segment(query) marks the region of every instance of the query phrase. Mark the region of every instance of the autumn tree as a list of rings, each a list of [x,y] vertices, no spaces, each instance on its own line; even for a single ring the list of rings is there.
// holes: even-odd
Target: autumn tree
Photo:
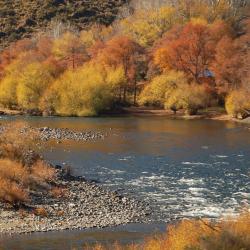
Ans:
[[[226,109],[228,113],[229,114],[233,117],[241,119],[243,119],[249,116],[250,116],[250,97],[249,99],[250,93],[250,89],[248,85],[248,88],[243,88],[236,90],[232,90],[234,91],[230,92],[226,99]]]
[[[97,115],[102,111],[106,110],[112,107],[112,105],[115,100],[116,91],[125,80],[125,77],[121,68],[113,69],[109,68],[105,68],[98,64],[88,63],[74,71],[70,70],[66,72],[58,79],[54,83],[43,96],[45,99],[45,105],[49,106],[50,110],[52,107],[58,115],[63,115],[84,116]]]
[[[124,71],[127,83],[120,89],[120,100],[124,99],[123,102],[126,102],[126,97],[128,89],[132,87],[134,95],[134,103],[136,103],[137,76],[137,70],[138,64],[141,59],[142,48],[135,42],[129,38],[125,36],[118,36],[113,38],[106,43],[104,48],[100,50],[97,57],[97,61],[101,62],[105,67],[110,67],[117,68],[122,67]]]
[[[220,94],[225,97],[228,92],[241,88],[245,81],[249,77],[250,65],[250,48],[249,44],[250,34],[250,28],[249,30],[250,25],[246,22],[246,29],[244,35],[241,36],[235,39],[231,37],[225,36],[219,41],[216,47],[215,61],[213,63],[212,68],[215,73],[216,77],[217,87]]]
[[[32,63],[34,64],[29,64],[23,71],[20,75],[19,77],[17,89],[17,97],[18,105],[24,109],[37,109],[39,105],[39,101],[45,91],[52,81],[53,79],[51,71],[47,66],[43,65],[40,63]]]
[[[139,104],[144,105],[149,105],[156,106],[162,108],[164,107],[164,104],[166,100],[167,99],[171,96],[173,91],[178,88],[180,88],[185,84],[187,84],[187,82],[184,74],[181,72],[170,71],[165,74],[160,75],[153,78],[146,86],[143,90],[140,95],[139,102]]]
[[[4,106],[2,107],[10,108],[10,109],[16,106],[17,102],[16,91],[17,83],[17,79],[13,76],[15,75],[8,75],[10,76],[6,76],[1,82],[0,80],[0,105]]]
[[[154,54],[154,62],[162,71],[166,71],[172,69],[179,71],[183,71],[190,79],[200,83],[200,78],[204,77],[204,72],[209,69],[214,59],[216,42],[220,37],[211,32],[211,26],[202,20],[197,20],[197,19],[188,23],[179,30],[178,36],[174,36],[172,32],[166,33],[165,37],[160,44],[160,46],[156,47]]]
[[[4,50],[0,53],[0,78],[3,77],[4,73],[4,69],[13,61],[17,59],[22,53],[31,51],[35,49],[36,44],[34,40],[32,39],[22,39],[11,45]]]
[[[209,107],[210,103],[212,103],[212,98],[207,92],[204,86],[203,85],[189,84],[185,84],[180,87],[173,90],[171,94],[166,98],[165,107],[166,109],[170,109],[174,111],[175,112],[180,109],[183,109],[187,115],[196,115],[199,109],[207,107]]]
[[[241,50],[237,43],[231,38],[225,36],[218,44],[216,48],[215,62],[213,64],[213,70],[216,75],[218,91],[224,96],[230,90],[239,88],[241,81],[241,69],[243,66],[243,60],[240,50]]]
[[[142,46],[147,47],[152,46],[157,39],[161,38],[161,36],[175,24],[177,23],[177,17],[175,9],[172,7],[165,6],[158,9],[144,10],[139,10],[133,15],[126,18],[120,22],[121,28],[125,34],[131,36],[137,42]]]
[[[78,66],[80,66],[83,62],[87,60],[87,56],[84,44],[78,36],[72,33],[68,32],[67,32],[62,35],[62,36],[55,40],[53,45],[52,52],[55,56],[55,57],[63,62],[66,66],[66,67],[70,67],[74,69]]]

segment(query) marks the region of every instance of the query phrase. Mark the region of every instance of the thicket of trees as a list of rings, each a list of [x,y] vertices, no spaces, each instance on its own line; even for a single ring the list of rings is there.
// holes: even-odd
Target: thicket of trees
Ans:
[[[101,26],[97,24],[86,30],[79,32],[65,31],[62,35],[49,33],[29,39],[24,39],[12,44],[0,53],[0,105],[6,108],[28,110],[35,110],[49,114],[82,116],[89,115],[97,115],[101,112],[125,105],[151,105],[161,108],[171,109],[174,113],[181,109],[191,115],[196,114],[199,109],[217,105],[225,105],[228,113],[236,117],[245,117],[249,115],[250,105],[249,93],[250,89],[250,20],[247,16],[249,9],[248,1],[210,0],[178,0],[174,1],[138,1],[122,8],[120,16],[111,26]]]

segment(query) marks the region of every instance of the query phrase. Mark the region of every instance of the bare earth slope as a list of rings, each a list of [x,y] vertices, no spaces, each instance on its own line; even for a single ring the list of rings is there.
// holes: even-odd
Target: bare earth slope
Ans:
[[[120,8],[126,0],[0,0],[0,49],[8,45],[9,43],[24,37],[29,37],[31,33],[45,30],[54,21],[63,21],[64,23],[68,23],[77,28],[81,29],[93,23],[110,24],[115,18]]]

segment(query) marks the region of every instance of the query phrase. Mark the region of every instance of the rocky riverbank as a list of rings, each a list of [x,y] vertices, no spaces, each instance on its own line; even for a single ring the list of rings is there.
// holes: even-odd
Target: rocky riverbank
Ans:
[[[92,182],[87,181],[83,178],[66,175],[64,170],[58,169],[58,177],[56,181],[56,185],[64,187],[65,191],[64,197],[54,198],[50,194],[44,195],[33,193],[32,202],[28,207],[22,210],[13,210],[0,203],[0,233],[7,234],[41,232],[65,230],[82,229],[97,227],[99,228],[137,222],[147,222],[147,217],[150,213],[150,208],[141,202],[132,198],[124,197],[116,192],[107,190]],[[33,213],[34,209],[39,209],[44,212],[38,216]]]
[[[103,140],[108,134],[107,132],[95,131],[74,131],[67,128],[51,128],[49,127],[35,128],[27,126],[23,126],[25,127],[20,128],[20,133],[28,133],[31,131],[39,132],[38,133],[42,141],[55,140],[58,142],[65,141],[63,140],[84,141]],[[5,130],[5,126],[0,126],[0,134]]]
[[[40,134],[41,139],[47,141],[51,139],[58,140],[56,141],[65,140],[84,141],[96,140],[105,138],[105,134],[99,131],[75,131],[65,128],[67,129],[59,128],[53,128],[46,127],[42,128],[39,128],[38,130]]]

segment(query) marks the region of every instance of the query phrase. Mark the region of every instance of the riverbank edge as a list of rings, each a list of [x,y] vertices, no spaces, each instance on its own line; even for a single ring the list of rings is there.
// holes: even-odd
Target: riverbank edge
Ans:
[[[112,111],[104,113],[97,117],[130,117],[128,116],[137,117],[166,117],[170,119],[189,120],[203,120],[207,119],[208,120],[227,121],[248,124],[250,124],[250,117],[241,120],[234,118],[226,113],[224,110],[218,110],[218,106],[214,109],[203,111],[196,115],[187,115],[182,111],[180,111],[175,114],[169,110],[160,109],[156,109],[141,107],[131,107],[127,108],[124,108],[117,111]],[[0,107],[0,116],[35,116],[44,117],[41,115],[31,115],[19,110],[15,110],[1,109]],[[65,117],[63,116],[53,116],[56,117]]]
[[[57,231],[74,230],[81,230],[95,228],[103,228],[134,223],[147,223],[149,215],[151,214],[151,209],[148,204],[130,197],[124,196],[116,191],[112,191],[106,188],[92,180],[86,180],[85,177],[68,175],[61,166],[50,166],[57,169],[57,177],[56,184],[67,188],[67,197],[61,198],[52,197],[46,194],[37,199],[26,207],[18,210],[11,208],[0,202],[0,235],[15,235]],[[35,215],[30,211],[37,208],[42,208],[49,215]]]

